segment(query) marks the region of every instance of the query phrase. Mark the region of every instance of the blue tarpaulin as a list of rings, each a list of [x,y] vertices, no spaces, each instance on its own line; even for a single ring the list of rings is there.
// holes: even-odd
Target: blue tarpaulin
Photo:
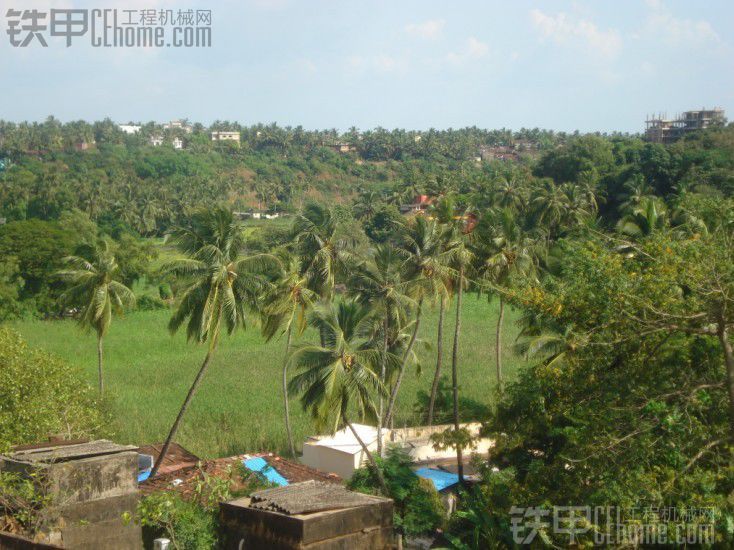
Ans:
[[[414,471],[418,476],[432,481],[437,491],[439,491],[451,487],[459,482],[458,474],[456,474],[433,468],[421,468]]]
[[[290,483],[270,465],[267,462],[263,457],[258,457],[243,460],[244,466],[252,471],[261,473],[267,480],[280,486],[284,486]]]

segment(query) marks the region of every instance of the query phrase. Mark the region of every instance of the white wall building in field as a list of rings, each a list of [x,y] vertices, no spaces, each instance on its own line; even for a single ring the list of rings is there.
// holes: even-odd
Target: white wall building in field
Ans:
[[[304,443],[301,460],[305,465],[326,472],[334,473],[346,480],[350,479],[354,471],[363,465],[367,458],[361,446],[348,427],[332,435],[308,437]],[[422,463],[455,458],[456,452],[452,448],[436,452],[430,439],[431,434],[442,432],[453,427],[452,425],[438,425],[430,427],[415,427],[391,430],[387,429],[383,430],[383,439],[385,446],[396,445],[406,450],[416,463]],[[471,454],[486,455],[494,445],[494,440],[479,437],[480,423],[465,423],[460,426],[467,429],[475,438],[475,448],[464,450],[467,463]],[[371,453],[377,451],[377,431],[375,427],[358,424],[352,424],[360,437]]]

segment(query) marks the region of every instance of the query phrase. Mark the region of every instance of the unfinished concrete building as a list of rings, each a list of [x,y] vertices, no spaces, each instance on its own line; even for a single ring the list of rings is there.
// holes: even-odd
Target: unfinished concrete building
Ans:
[[[648,116],[646,120],[645,138],[650,142],[667,144],[675,142],[690,132],[725,124],[726,120],[724,110],[719,108],[709,109],[704,108],[700,110],[687,111],[673,118],[668,118],[663,114]]]

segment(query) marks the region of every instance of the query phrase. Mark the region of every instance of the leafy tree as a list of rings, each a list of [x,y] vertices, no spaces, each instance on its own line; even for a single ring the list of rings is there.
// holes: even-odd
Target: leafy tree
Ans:
[[[126,307],[131,307],[135,302],[135,297],[131,290],[119,281],[119,268],[107,240],[100,240],[91,260],[77,256],[70,256],[64,259],[67,269],[59,271],[57,275],[68,287],[60,297],[61,303],[68,307],[80,308],[79,325],[86,329],[93,329],[97,334],[98,378],[99,391],[101,395],[104,389],[103,374],[103,340],[110,328],[113,315],[121,315]]]
[[[13,445],[36,443],[53,435],[61,435],[71,438],[90,437],[104,435],[110,420],[91,389],[85,382],[81,372],[52,355],[30,348],[18,333],[8,328],[0,328],[0,452],[5,452]]]
[[[382,473],[394,504],[394,524],[401,533],[410,536],[415,536],[430,533],[443,526],[445,511],[439,495],[431,481],[422,479],[416,475],[412,468],[412,459],[408,453],[397,447],[389,447],[385,458],[376,458],[377,465]],[[377,492],[380,487],[374,470],[367,468],[361,468],[355,471],[348,484],[349,489],[370,494]]]
[[[0,260],[0,322],[5,321],[19,317],[22,311],[22,307],[19,300],[20,292],[22,285],[18,265],[15,259],[11,257]]]

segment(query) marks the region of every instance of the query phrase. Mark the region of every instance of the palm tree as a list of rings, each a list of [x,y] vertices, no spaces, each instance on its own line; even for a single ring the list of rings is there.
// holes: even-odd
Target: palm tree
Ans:
[[[429,399],[428,414],[428,425],[432,427],[435,407],[443,363],[443,349],[445,312],[448,300],[453,289],[452,273],[447,271],[445,279],[438,279],[436,289],[439,295],[439,314],[437,328],[437,342],[436,365]],[[449,253],[460,245],[459,233],[460,225],[463,221],[460,216],[456,216],[456,208],[452,197],[445,197],[440,200],[433,212],[434,217],[447,229],[442,235],[443,239],[442,245],[444,253]]]
[[[210,364],[218,345],[223,328],[231,335],[237,328],[244,327],[246,309],[256,309],[259,297],[267,287],[267,282],[262,273],[277,262],[269,255],[242,256],[243,236],[240,225],[235,221],[231,212],[221,208],[212,210],[198,210],[192,216],[188,226],[178,228],[171,234],[180,250],[189,256],[166,265],[166,272],[185,278],[190,283],[183,292],[180,302],[169,323],[169,329],[173,334],[186,322],[187,338],[201,344],[208,343],[206,356],[187,394],[151,473],[151,477],[156,474],[178,430],[183,417]]]
[[[401,242],[399,247],[406,256],[406,280],[412,281],[407,291],[417,303],[413,331],[403,357],[397,379],[391,391],[385,418],[385,425],[389,425],[393,415],[399,389],[419,331],[423,305],[425,299],[433,300],[439,296],[444,282],[452,276],[453,271],[450,265],[453,252],[445,249],[446,232],[450,230],[433,220],[423,216],[417,216],[405,224]]]
[[[405,318],[407,310],[415,303],[406,293],[407,284],[404,278],[404,256],[394,247],[379,244],[373,249],[369,260],[359,267],[350,282],[350,288],[362,305],[367,306],[371,305],[381,318],[377,332],[381,341],[380,382],[384,387],[387,379],[387,368],[390,354],[391,336],[401,325]],[[380,394],[378,410],[378,454],[382,455],[383,447],[382,443],[383,415],[383,396]]]
[[[341,269],[345,257],[344,250],[344,242],[340,239],[339,226],[331,211],[328,207],[314,203],[310,203],[305,207],[303,212],[295,219],[293,228],[295,249],[301,263],[301,272],[308,280],[309,288],[318,294],[321,298],[326,299],[330,298],[333,292],[337,272]]]
[[[657,229],[662,229],[668,226],[669,222],[665,206],[660,200],[655,197],[643,197],[637,205],[631,209],[631,212],[619,220],[616,228],[619,233],[637,238],[648,235]]]
[[[458,273],[456,281],[456,313],[453,346],[452,351],[453,418],[454,422],[454,430],[458,434],[460,427],[460,420],[458,394],[458,365],[459,343],[461,328],[461,310],[462,306],[463,290],[466,283],[465,273],[467,268],[470,264],[473,255],[462,241],[457,248],[454,257],[454,262]],[[462,447],[458,443],[456,447],[457,457],[457,471],[460,482],[464,484]]]
[[[78,323],[83,327],[96,330],[97,335],[98,377],[99,394],[104,392],[103,369],[103,339],[111,325],[113,314],[122,314],[125,307],[132,306],[135,302],[134,293],[119,280],[121,276],[118,265],[107,241],[101,240],[94,251],[92,261],[78,256],[71,256],[64,259],[68,269],[58,272],[59,279],[72,286],[61,295],[61,302],[66,305],[80,308],[82,312]]]
[[[286,336],[286,348],[282,376],[282,385],[284,401],[284,417],[290,452],[292,457],[296,456],[290,420],[288,389],[288,368],[290,351],[294,329],[296,336],[302,335],[307,325],[306,313],[312,308],[317,298],[316,294],[307,287],[307,280],[301,273],[300,263],[296,257],[284,251],[277,254],[283,266],[275,283],[263,300],[262,312],[262,332],[268,342],[280,331],[285,332]]]
[[[291,357],[292,363],[302,370],[290,383],[290,390],[302,394],[301,399],[304,410],[310,411],[319,429],[328,426],[333,434],[342,426],[347,426],[359,443],[378,479],[384,495],[389,494],[382,472],[378,467],[372,454],[353,426],[350,414],[355,410],[359,419],[377,420],[377,413],[372,392],[384,392],[375,368],[381,355],[380,350],[374,346],[370,337],[373,322],[371,309],[354,301],[336,303],[317,306],[311,315],[310,322],[324,337],[324,345],[306,345],[295,351]]]
[[[552,235],[556,230],[565,220],[570,207],[569,200],[562,187],[557,185],[551,180],[544,180],[539,188],[534,191],[530,204],[537,226],[546,226]]]
[[[495,288],[499,287],[499,310],[496,327],[495,340],[496,370],[498,389],[502,391],[502,332],[504,316],[505,302],[502,289],[510,284],[516,276],[527,276],[533,273],[535,269],[535,242],[522,229],[516,221],[512,210],[506,209],[500,213],[499,220],[495,223],[494,217],[486,216],[479,225],[476,234],[476,243],[475,250],[480,261],[479,272]]]

